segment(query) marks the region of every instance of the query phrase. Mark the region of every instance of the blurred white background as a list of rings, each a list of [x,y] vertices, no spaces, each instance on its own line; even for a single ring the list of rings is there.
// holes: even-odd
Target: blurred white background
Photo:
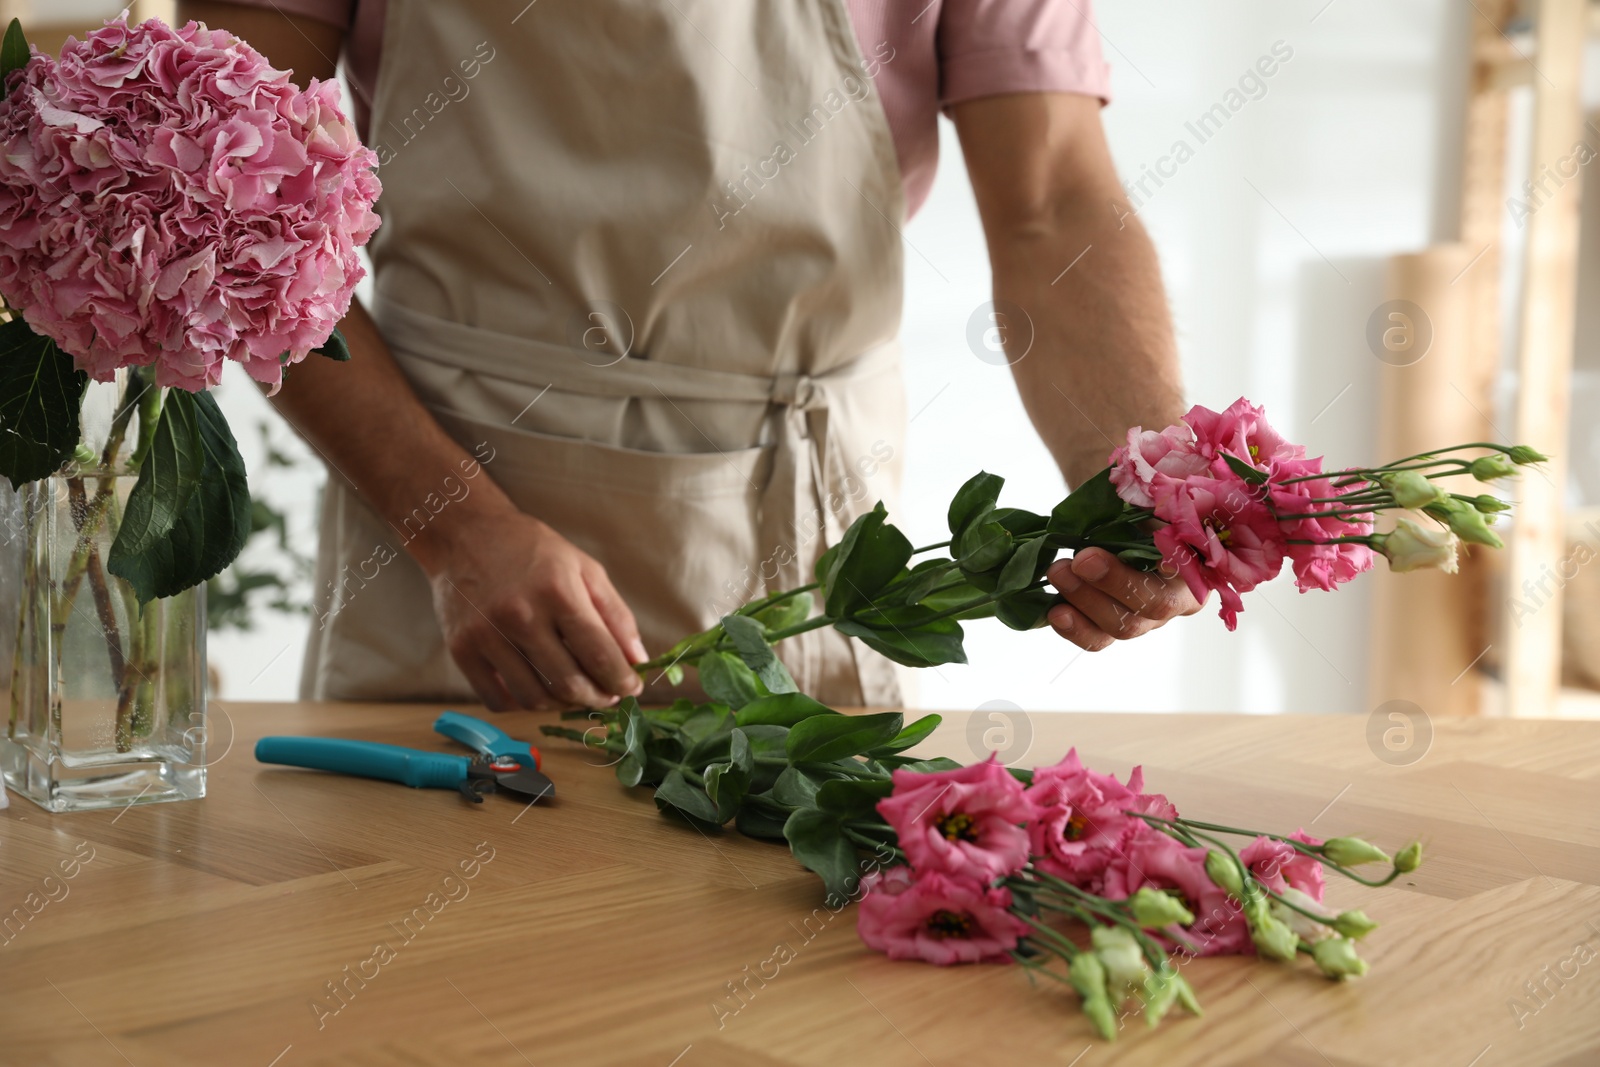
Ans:
[[[1462,65],[1470,6],[1440,0],[1162,3],[1157,0],[1103,0],[1095,10],[1116,94],[1103,116],[1120,173],[1134,180],[1184,139],[1195,153],[1141,203],[1140,216],[1161,254],[1191,401],[1221,408],[1243,394],[1266,406],[1278,429],[1340,465],[1371,461],[1376,361],[1365,341],[1367,317],[1381,301],[1383,258],[1447,237],[1456,209],[1451,171],[1460,145],[1438,131],[1459,129],[1466,75]],[[1367,598],[1360,582],[1338,594],[1300,594],[1282,577],[1253,596],[1233,635],[1209,612],[1107,652],[1085,655],[1047,631],[1018,635],[991,622],[969,626],[969,665],[920,672],[920,706],[967,709],[998,699],[1029,709],[1365,712]],[[981,467],[1007,476],[1006,503],[1046,511],[1064,490],[1056,470],[1026,421],[1007,369],[979,359],[967,345],[968,318],[989,298],[990,279],[982,233],[953,131],[946,122],[939,179],[925,208],[906,229],[905,381],[912,414],[902,522],[917,544],[944,538],[944,509],[955,486]],[[214,634],[211,646],[225,698],[278,699],[295,695],[305,618],[258,612],[255,630]],[[293,536],[309,551],[318,478],[307,471],[266,471],[253,424],[272,420],[265,403],[241,374],[227,380],[221,399],[240,435],[257,492],[289,512]],[[1264,87],[1203,144],[1187,128],[1277,44],[1293,52]],[[286,452],[305,452],[279,424],[272,436]]]

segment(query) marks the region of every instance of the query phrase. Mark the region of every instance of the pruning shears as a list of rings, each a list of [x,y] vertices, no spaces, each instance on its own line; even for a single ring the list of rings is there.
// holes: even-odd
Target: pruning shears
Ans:
[[[477,751],[475,757],[400,747],[382,743],[336,738],[283,736],[265,737],[257,742],[255,753],[259,762],[317,769],[402,783],[415,788],[454,788],[473,803],[481,803],[485,794],[503,790],[530,798],[530,802],[554,797],[554,785],[540,770],[540,753],[531,744],[514,739],[487,721],[447,710],[434,722],[434,730]]]

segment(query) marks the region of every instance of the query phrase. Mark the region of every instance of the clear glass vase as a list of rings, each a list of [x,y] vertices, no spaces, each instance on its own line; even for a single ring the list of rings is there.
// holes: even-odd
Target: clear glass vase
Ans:
[[[5,540],[0,546],[0,677],[8,726],[0,740],[0,769],[9,788],[49,810],[60,812],[202,797],[205,792],[206,704],[204,586],[140,605],[130,584],[108,573],[105,565],[136,475],[124,467],[66,471],[16,489],[0,478],[0,516]]]

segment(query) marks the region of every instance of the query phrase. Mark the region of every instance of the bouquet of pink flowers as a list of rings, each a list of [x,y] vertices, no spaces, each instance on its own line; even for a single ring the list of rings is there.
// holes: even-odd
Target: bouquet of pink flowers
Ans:
[[[1324,904],[1324,870],[1376,887],[1418,867],[1422,848],[1413,842],[1391,856],[1360,838],[1270,833],[1187,819],[1163,796],[1146,793],[1137,767],[1126,783],[1083,767],[1074,750],[1055,766],[1026,770],[909,755],[941,722],[936,714],[906,724],[898,712],[845,716],[799,693],[773,646],[801,632],[829,625],[904,665],[964,662],[962,622],[992,616],[1013,629],[1036,628],[1059,599],[1043,577],[1058,554],[1097,546],[1138,567],[1181,576],[1200,601],[1217,592],[1225,624],[1232,630],[1246,593],[1291,566],[1300,590],[1333,590],[1385,557],[1392,570],[1455,569],[1461,542],[1500,546],[1490,526],[1508,506],[1494,494],[1451,492],[1444,478],[1496,481],[1545,458],[1527,447],[1480,443],[1436,450],[1377,467],[1330,471],[1272,430],[1261,410],[1242,399],[1220,414],[1199,406],[1160,433],[1134,428],[1103,469],[1044,515],[997,504],[1002,479],[983,472],[959,488],[948,509],[950,540],[916,550],[879,507],[859,518],[817,564],[814,583],[757,599],[638,668],[678,678],[692,664],[710,701],[647,710],[628,698],[615,709],[568,713],[598,720],[586,731],[551,725],[543,730],[607,751],[624,786],[652,785],[658,807],[710,831],[729,823],[755,837],[786,841],[797,859],[822,878],[831,908],[859,899],[858,929],[865,944],[892,957],[944,964],[1009,960],[1072,985],[1095,1031],[1112,1039],[1125,1003],[1137,1001],[1152,1026],[1175,1004],[1200,1009],[1175,960],[1235,952],[1291,963],[1303,954],[1332,979],[1365,973],[1354,944],[1377,927],[1361,912]],[[1352,869],[1372,862],[1390,865],[1387,875],[1370,881]],[[1408,512],[1384,532],[1375,523],[1383,511]]]
[[[338,106],[337,84],[315,81],[303,91],[244,41],[193,22],[176,30],[154,19],[133,27],[120,17],[80,41],[69,38],[58,59],[30,49],[13,20],[0,46],[0,221],[0,470],[16,487],[64,469],[139,470],[106,569],[132,583],[141,601],[176,594],[218,573],[236,556],[250,531],[251,511],[244,470],[225,420],[209,394],[230,360],[276,388],[287,367],[315,351],[339,360],[349,356],[336,327],[363,272],[356,254],[378,225],[376,162]],[[92,452],[80,440],[80,407],[89,379],[111,382],[124,370],[125,386],[104,448]],[[83,510],[97,521],[111,505],[108,481]],[[138,435],[130,456],[120,455],[131,431]]]

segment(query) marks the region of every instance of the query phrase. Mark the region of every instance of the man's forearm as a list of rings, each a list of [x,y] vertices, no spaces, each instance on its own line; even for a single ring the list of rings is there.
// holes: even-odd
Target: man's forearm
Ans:
[[[1107,203],[1077,204],[1056,224],[999,236],[991,248],[996,306],[1021,308],[1031,322],[1032,346],[1024,358],[1010,351],[1017,384],[1029,416],[1069,482],[1076,485],[1103,467],[1111,450],[1124,443],[1127,427],[1160,428],[1175,422],[1184,410],[1181,376],[1156,255],[1146,234],[1131,213],[1124,217],[1122,229]],[[1025,340],[1012,324],[1012,343]]]
[[[275,407],[320,454],[334,472],[348,480],[377,513],[397,531],[429,497],[449,497],[450,486],[478,473],[478,460],[447,435],[417,397],[364,309],[355,302],[341,325],[353,358],[337,364],[314,355],[292,368],[274,401]],[[448,515],[427,524],[419,535],[402,537],[409,552],[431,574],[453,530],[470,526],[475,515],[513,507],[503,491],[488,477],[472,481],[473,492],[453,502]]]

